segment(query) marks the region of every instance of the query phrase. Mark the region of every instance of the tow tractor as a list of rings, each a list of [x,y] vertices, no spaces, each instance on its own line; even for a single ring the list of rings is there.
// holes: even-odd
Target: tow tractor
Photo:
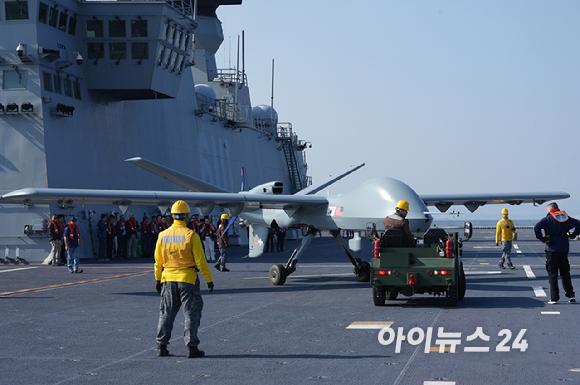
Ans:
[[[418,240],[416,248],[409,248],[406,237],[402,230],[394,229],[386,230],[381,236],[375,240],[373,257],[371,261],[370,281],[373,293],[373,299],[375,306],[384,306],[386,300],[394,300],[400,295],[411,296],[428,293],[437,296],[445,294],[447,306],[455,306],[464,298],[466,290],[466,281],[462,263],[460,258],[462,254],[462,242],[472,237],[472,224],[466,221],[464,229],[464,239],[459,239],[459,233],[448,233],[442,228],[430,228],[424,233],[414,233]]]

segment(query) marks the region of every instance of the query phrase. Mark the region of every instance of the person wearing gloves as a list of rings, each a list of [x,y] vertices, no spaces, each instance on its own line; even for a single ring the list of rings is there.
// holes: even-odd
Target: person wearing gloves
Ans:
[[[169,356],[167,346],[171,338],[174,320],[179,310],[183,306],[185,321],[184,340],[188,349],[187,358],[203,357],[205,353],[198,348],[200,341],[197,335],[203,307],[203,302],[200,291],[199,272],[205,277],[210,294],[213,290],[214,286],[211,273],[206,260],[199,236],[186,226],[186,220],[190,210],[188,204],[180,200],[172,204],[171,213],[175,221],[171,227],[159,233],[155,251],[155,266],[154,271],[156,282],[156,288],[161,297],[160,313],[157,333],[158,357]]]
[[[570,271],[570,266],[568,257],[569,247],[569,239],[573,239],[580,234],[580,221],[567,215],[564,211],[561,211],[556,203],[550,203],[547,207],[547,215],[535,225],[534,230],[536,238],[545,243],[546,265],[546,269],[548,273],[550,289],[550,300],[547,304],[555,304],[559,301],[558,272],[559,272],[564,290],[569,303],[576,303],[575,295],[571,280]]]
[[[511,256],[512,243],[516,238],[516,230],[514,222],[508,217],[509,213],[507,209],[503,207],[502,212],[502,219],[497,223],[496,230],[496,245],[497,247],[501,241],[502,249],[502,255],[498,266],[502,269],[505,269],[504,263],[508,262],[507,263],[509,268],[513,270],[516,267],[512,264],[510,254]]]

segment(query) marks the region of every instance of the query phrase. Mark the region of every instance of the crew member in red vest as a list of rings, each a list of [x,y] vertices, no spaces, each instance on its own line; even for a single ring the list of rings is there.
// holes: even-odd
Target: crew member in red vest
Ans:
[[[204,222],[201,228],[201,238],[203,242],[207,261],[215,262],[215,253],[214,251],[215,241],[217,238],[215,234],[216,230],[213,225],[210,221],[209,216],[204,216]]]
[[[150,228],[150,233],[149,231],[150,239],[150,249],[151,255],[154,255],[157,241],[159,232],[158,223],[158,216],[153,215],[152,218],[149,228]]]
[[[135,218],[134,214],[130,214],[130,217],[126,224],[127,234],[127,254],[129,258],[136,259],[137,257],[137,240],[139,237],[138,231],[139,229],[139,225]]]
[[[113,254],[114,242],[116,235],[115,216],[110,214],[109,219],[109,220],[107,224],[107,258],[111,260],[117,258],[113,258]]]
[[[49,230],[49,239],[51,246],[52,266],[61,266],[65,265],[61,262],[61,257],[60,255],[62,247],[63,237],[63,229],[64,215],[62,214],[57,215],[53,213],[52,219],[48,222]]]
[[[141,246],[142,258],[146,258],[150,257],[150,244],[149,246],[150,237],[149,233],[150,231],[149,226],[149,222],[147,217],[145,214],[142,221],[140,226],[141,236]]]
[[[64,231],[64,237],[65,249],[67,252],[67,261],[68,269],[70,273],[82,273],[83,269],[79,269],[79,255],[80,247],[82,247],[82,242],[78,226],[76,223],[76,219],[73,215],[70,220]]]
[[[121,258],[126,259],[127,257],[127,236],[128,238],[127,223],[124,216],[125,215],[121,215],[116,227],[117,227],[117,258]]]

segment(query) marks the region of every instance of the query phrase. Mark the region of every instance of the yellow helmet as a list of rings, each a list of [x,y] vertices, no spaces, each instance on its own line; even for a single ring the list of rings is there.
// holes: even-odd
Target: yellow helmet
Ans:
[[[188,204],[181,200],[177,200],[173,205],[171,209],[171,214],[183,214],[190,213],[190,209]]]
[[[503,214],[508,214],[509,213],[507,208],[503,208],[501,212]]]
[[[221,215],[220,219],[222,220],[227,219],[229,220],[229,218],[228,214],[225,213]]]
[[[404,200],[401,200],[397,203],[396,208],[407,211],[409,210],[409,204],[408,202]]]

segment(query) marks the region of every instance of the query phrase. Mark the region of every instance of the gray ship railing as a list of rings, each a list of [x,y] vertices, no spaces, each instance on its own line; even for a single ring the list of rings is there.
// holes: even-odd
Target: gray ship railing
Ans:
[[[236,106],[236,104],[217,99],[217,100],[202,94],[196,92],[196,96],[199,109],[196,113],[199,114],[206,113],[220,119],[226,121],[230,124],[236,124],[245,127],[249,122],[249,106]]]

